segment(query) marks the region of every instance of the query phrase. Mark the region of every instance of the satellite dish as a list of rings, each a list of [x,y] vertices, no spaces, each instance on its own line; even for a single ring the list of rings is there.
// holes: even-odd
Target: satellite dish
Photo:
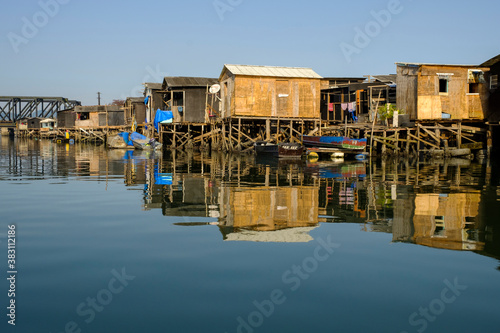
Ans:
[[[221,88],[222,87],[218,84],[215,84],[210,87],[209,91],[211,94],[215,94],[219,92]]]

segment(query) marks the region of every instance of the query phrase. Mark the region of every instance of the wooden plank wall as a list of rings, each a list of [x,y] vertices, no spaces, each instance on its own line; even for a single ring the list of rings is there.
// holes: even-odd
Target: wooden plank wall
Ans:
[[[488,92],[488,84],[479,84],[480,90],[478,94],[469,94],[468,73],[469,69],[477,69],[460,66],[447,66],[423,65],[419,68],[398,66],[397,91],[398,108],[404,110],[409,114],[411,119],[423,120],[434,119],[442,119],[442,113],[447,113],[451,115],[451,119],[458,119],[463,120],[472,119],[483,120],[487,112]],[[439,93],[439,78],[438,73],[445,73],[452,74],[449,82],[448,93]],[[484,72],[488,72],[488,68],[478,68]]]
[[[398,66],[397,71],[397,108],[401,110],[405,110],[406,114],[410,114],[410,119],[417,119],[417,97],[418,75],[418,68],[413,68]]]
[[[90,112],[89,115],[89,119],[85,120],[76,120],[75,123],[75,127],[80,128],[78,127],[84,128],[88,128],[99,127],[99,113],[97,112]]]
[[[222,80],[222,100],[223,98],[222,113],[223,117],[235,116],[252,117],[272,117],[295,118],[320,118],[320,89],[321,81],[318,79],[306,79],[280,78],[233,76],[228,76]]]

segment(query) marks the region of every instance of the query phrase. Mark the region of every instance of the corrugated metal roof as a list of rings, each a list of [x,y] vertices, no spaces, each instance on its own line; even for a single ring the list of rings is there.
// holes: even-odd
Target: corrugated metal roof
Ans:
[[[218,79],[213,78],[193,77],[164,77],[164,85],[166,82],[166,87],[205,87],[208,85],[210,86],[217,83]]]
[[[223,73],[226,69],[230,72],[235,75],[255,76],[276,77],[304,78],[313,78],[322,79],[322,77],[311,69],[309,68],[284,67],[266,66],[237,65],[227,65],[226,63]]]
[[[45,119],[39,122],[41,122],[42,123],[47,123],[54,122],[58,121],[52,118],[47,118]]]
[[[500,55],[498,55],[480,65],[482,67],[491,67],[500,62]]]
[[[144,83],[145,87],[148,88],[155,90],[161,90],[162,88],[162,83]]]
[[[391,74],[387,75],[376,75],[371,77],[383,83],[396,83],[397,78],[397,74]]]
[[[479,67],[478,65],[474,65],[454,64],[443,64],[423,63],[411,63],[401,62],[397,62],[396,65],[401,66],[434,66],[453,67],[469,67],[473,68],[475,67]]]
[[[139,102],[144,103],[144,97],[127,97],[127,101],[131,100],[129,101],[133,102]]]

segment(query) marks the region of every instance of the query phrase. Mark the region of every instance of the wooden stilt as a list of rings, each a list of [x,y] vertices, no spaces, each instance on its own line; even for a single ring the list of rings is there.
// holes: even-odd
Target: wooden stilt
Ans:
[[[416,137],[417,141],[417,151],[419,155],[420,153],[420,134],[421,136],[420,129],[420,125],[417,125],[417,133]]]
[[[461,149],[462,141],[462,127],[461,120],[458,124],[459,129],[458,127],[457,142],[457,148],[460,149]]]
[[[387,137],[387,132],[385,129],[383,132],[384,143],[383,141],[382,146],[382,155],[385,156],[387,152],[386,149],[387,151],[387,141],[385,140]]]
[[[487,152],[488,160],[489,158],[490,160],[493,147],[493,128],[490,124],[489,129],[487,132]]]
[[[410,148],[410,129],[407,129],[407,136],[406,140],[407,139],[406,143],[405,152],[406,156],[409,156]]]
[[[266,119],[266,141],[271,141],[271,121],[270,119]]]

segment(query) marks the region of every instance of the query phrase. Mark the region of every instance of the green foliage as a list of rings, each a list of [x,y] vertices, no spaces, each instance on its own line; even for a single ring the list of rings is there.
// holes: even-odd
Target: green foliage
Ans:
[[[394,112],[398,111],[398,114],[405,114],[404,110],[398,110],[395,105],[391,104],[387,104],[379,108],[378,113],[380,121],[381,120],[393,119]]]

